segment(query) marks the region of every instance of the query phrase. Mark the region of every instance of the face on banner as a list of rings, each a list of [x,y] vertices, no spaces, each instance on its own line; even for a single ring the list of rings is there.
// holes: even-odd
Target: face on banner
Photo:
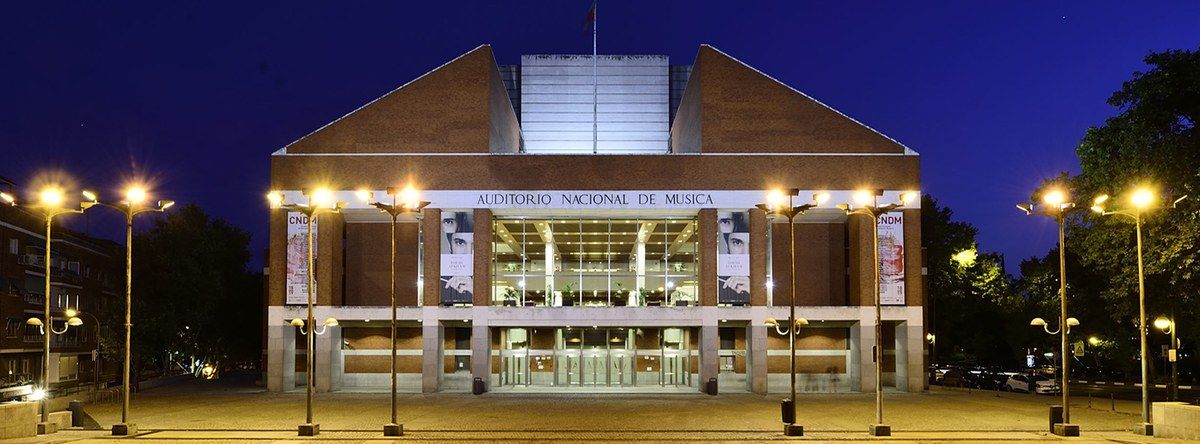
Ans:
[[[880,281],[880,303],[886,305],[905,305],[905,275],[903,223],[903,213],[888,213],[880,216],[878,225]]]
[[[719,303],[724,304],[744,305],[749,303],[750,294],[749,241],[749,212],[719,212],[717,216],[717,259],[718,297]]]
[[[286,293],[285,304],[291,305],[298,304],[307,304],[308,298],[308,258],[309,250],[307,228],[308,217],[298,212],[287,212],[286,270],[285,277]],[[313,220],[313,237],[315,242],[317,234],[317,221]]]
[[[473,213],[468,211],[443,211],[441,218],[441,241],[440,250],[441,264],[440,277],[441,281],[440,297],[443,305],[462,304],[472,303],[473,296]]]

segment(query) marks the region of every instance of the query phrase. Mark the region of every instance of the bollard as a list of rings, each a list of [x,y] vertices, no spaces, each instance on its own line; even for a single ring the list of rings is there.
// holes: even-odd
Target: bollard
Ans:
[[[718,394],[718,382],[716,378],[710,378],[707,383],[706,388],[706,393],[709,395],[714,395],[714,396]]]
[[[1114,413],[1116,411],[1115,404],[1115,395],[1112,393],[1110,393],[1110,397],[1111,409]]]
[[[83,417],[84,413],[83,411],[82,402],[77,400],[73,400],[69,402],[68,410],[72,412],[71,419],[71,427],[83,427]]]
[[[1091,409],[1092,407],[1092,397],[1091,392],[1089,392],[1087,393],[1088,403],[1088,408]]]
[[[794,402],[790,399],[785,399],[781,401],[781,419],[784,424],[795,424],[795,413]]]
[[[1050,433],[1054,433],[1054,428],[1055,424],[1063,423],[1063,405],[1050,405],[1049,412],[1049,429]]]
[[[473,395],[482,395],[485,391],[485,385],[483,379],[479,377],[473,378]]]

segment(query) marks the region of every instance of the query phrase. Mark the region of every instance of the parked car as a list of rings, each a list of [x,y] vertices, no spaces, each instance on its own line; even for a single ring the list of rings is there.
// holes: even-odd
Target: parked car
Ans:
[[[1006,383],[1007,391],[1019,391],[1028,393],[1047,394],[1059,393],[1061,389],[1055,380],[1039,374],[1017,374],[1009,377]]]
[[[968,371],[961,369],[951,369],[946,371],[942,375],[939,382],[940,385],[951,387],[970,387],[970,375]]]

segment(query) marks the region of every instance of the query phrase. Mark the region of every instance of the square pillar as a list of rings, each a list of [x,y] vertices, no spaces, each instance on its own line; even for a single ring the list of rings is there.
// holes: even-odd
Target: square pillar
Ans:
[[[763,210],[757,208],[749,209],[750,261],[750,306],[767,306],[767,293],[766,282],[768,246],[768,233],[769,223]]]
[[[490,328],[485,324],[478,321],[474,321],[471,328],[471,369],[472,379],[476,378],[480,378],[484,381],[485,391],[490,390],[491,384],[491,347]]]
[[[859,390],[865,393],[873,393],[875,389],[876,371],[873,353],[875,341],[874,319],[872,315],[869,319],[861,319],[851,330],[851,338],[858,338],[851,344],[857,344],[857,353],[853,353],[852,359],[857,358],[853,369],[857,370],[857,375],[852,375],[851,380],[857,379]]]
[[[700,359],[699,368],[699,382],[698,386],[700,391],[704,391],[706,385],[710,378],[717,378],[719,371],[719,341],[718,325],[704,325],[699,328],[700,335],[699,342],[699,355]]]
[[[756,394],[767,394],[767,337],[768,333],[766,327],[752,324],[747,327],[747,372],[750,385],[750,391]]]
[[[702,209],[698,212],[697,227],[699,254],[698,258],[699,264],[699,306],[716,306],[718,302],[717,259],[717,243],[718,233],[716,209]]]
[[[426,319],[422,328],[422,393],[433,393],[439,390],[443,369],[443,345],[444,327],[434,319]]]
[[[441,210],[436,208],[427,208],[423,210],[421,233],[423,269],[422,305],[427,306],[440,306],[441,282],[440,278],[441,230]]]
[[[925,376],[924,327],[914,322],[907,321],[899,323],[896,327],[896,349],[895,353],[896,359],[896,383],[898,389],[916,393],[924,391],[927,380]]]
[[[323,335],[316,335],[315,342],[314,368],[316,372],[315,389],[319,392],[327,392],[341,389],[344,372],[344,361],[342,349],[342,329],[339,325],[327,328]]]
[[[492,289],[491,268],[492,264],[491,259],[493,246],[492,241],[493,234],[492,213],[489,209],[474,209],[474,222],[473,231],[474,237],[473,250],[474,254],[473,273],[473,306],[486,306],[491,305],[491,295]]]
[[[295,388],[296,382],[296,340],[294,327],[287,325],[268,325],[267,383],[268,391],[273,392],[289,391]]]
[[[870,218],[860,215],[852,215],[847,218],[846,229],[846,240],[848,244],[849,280],[846,290],[847,294],[847,303],[851,306],[873,306],[875,297],[874,278],[875,257],[872,251],[872,233],[873,227]],[[919,247],[914,249],[919,251]]]
[[[344,271],[344,263],[343,246],[345,238],[344,231],[344,220],[341,214],[324,213],[317,215],[316,234],[316,260],[314,274],[316,286],[315,299],[315,305],[322,306],[337,306],[344,305],[343,279]]]

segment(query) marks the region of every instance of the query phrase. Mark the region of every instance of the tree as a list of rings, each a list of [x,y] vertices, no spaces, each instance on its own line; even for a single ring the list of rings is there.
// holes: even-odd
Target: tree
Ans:
[[[1002,258],[998,253],[978,253],[975,240],[977,229],[966,222],[952,221],[952,210],[939,206],[931,196],[925,194],[922,201],[922,238],[926,251],[927,285],[931,308],[930,317],[937,335],[934,347],[939,361],[984,364],[1007,364],[1013,362],[1017,354],[1010,345],[1008,316],[1018,305],[1011,287],[1011,279],[1004,271]]]
[[[261,275],[248,271],[250,234],[221,220],[211,218],[198,206],[186,205],[155,220],[153,229],[134,236],[133,300],[133,373],[140,375],[147,369],[167,371],[171,365],[188,369],[195,362],[231,365],[257,361],[261,351]],[[113,304],[106,314],[110,322],[123,323],[124,304]],[[123,329],[113,332],[123,336]]]
[[[1200,277],[1195,270],[1200,261],[1200,134],[1196,124],[1200,117],[1200,51],[1173,50],[1149,55],[1144,59],[1150,69],[1135,75],[1107,100],[1120,113],[1087,131],[1076,151],[1081,163],[1081,174],[1073,179],[1078,195],[1113,194],[1118,206],[1125,197],[1117,194],[1140,185],[1154,186],[1165,194],[1190,195],[1178,208],[1151,211],[1144,220],[1143,235],[1148,317],[1174,312],[1180,324],[1200,327]],[[1114,332],[1115,338],[1136,340],[1137,300],[1136,248],[1132,223],[1127,218],[1088,216],[1072,222],[1072,234],[1079,239],[1078,249],[1083,265],[1105,284],[1095,292],[1107,304],[1111,322],[1121,327],[1121,333]],[[1180,329],[1184,345],[1200,340],[1200,328]]]

